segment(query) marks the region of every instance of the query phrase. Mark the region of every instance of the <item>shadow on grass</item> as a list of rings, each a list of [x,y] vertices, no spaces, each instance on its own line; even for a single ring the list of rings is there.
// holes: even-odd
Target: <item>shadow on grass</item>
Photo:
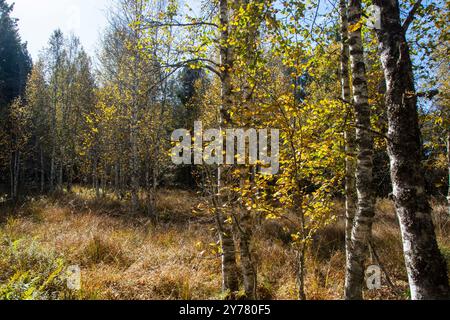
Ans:
[[[207,224],[213,223],[213,215],[193,213],[194,207],[198,205],[200,200],[198,196],[192,192],[184,190],[163,189],[159,190],[152,210],[149,210],[148,199],[143,191],[140,195],[141,203],[136,213],[131,213],[131,202],[128,195],[120,197],[113,192],[106,192],[98,197],[93,190],[79,186],[74,186],[71,191],[63,190],[45,194],[41,194],[34,192],[28,192],[27,196],[23,197],[19,201],[5,200],[0,203],[0,224],[4,224],[10,217],[32,217],[37,218],[42,212],[42,207],[51,206],[59,206],[65,208],[72,214],[92,214],[111,217],[134,226],[164,225],[181,226],[192,223]],[[39,205],[41,210],[36,210]]]

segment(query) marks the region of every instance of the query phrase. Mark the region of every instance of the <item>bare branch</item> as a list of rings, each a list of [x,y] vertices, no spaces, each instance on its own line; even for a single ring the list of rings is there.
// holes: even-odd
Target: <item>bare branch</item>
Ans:
[[[418,97],[420,97],[428,99],[433,99],[436,95],[440,94],[439,90],[435,89],[426,91],[420,92],[419,92],[415,95]]]
[[[142,29],[146,29],[158,27],[179,27],[200,26],[211,26],[216,28],[220,28],[217,24],[209,22],[199,22],[183,23],[174,21],[172,22],[166,22],[168,23],[157,21],[146,21],[146,25],[142,27]]]
[[[206,62],[218,67],[220,67],[220,65],[209,59],[199,58],[195,58],[197,59],[191,59],[183,61],[173,64],[166,65],[162,65],[162,67],[173,68],[181,68],[186,66],[189,64],[200,62]],[[222,78],[222,73],[211,65],[206,64],[201,67],[208,69],[217,75],[221,78]]]
[[[403,24],[402,28],[405,33],[414,19],[415,14],[421,5],[422,1],[423,0],[418,0],[410,11],[406,19]]]

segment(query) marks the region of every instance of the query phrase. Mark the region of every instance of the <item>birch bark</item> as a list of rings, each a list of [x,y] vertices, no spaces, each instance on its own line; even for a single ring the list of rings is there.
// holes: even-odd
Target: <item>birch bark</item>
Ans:
[[[237,270],[236,255],[236,250],[231,225],[226,222],[222,213],[220,197],[221,197],[221,183],[222,169],[219,164],[217,172],[217,194],[218,202],[216,203],[217,217],[217,222],[222,252],[222,276],[223,292],[230,291],[230,298],[233,298],[235,292],[239,291],[239,286]],[[229,111],[232,105],[232,91],[231,76],[230,72],[233,67],[233,62],[232,51],[228,43],[230,22],[229,19],[230,6],[227,0],[220,0],[219,5],[219,14],[221,30],[220,33],[220,57],[223,70],[221,76],[221,98],[222,104],[220,112],[221,118],[221,127],[230,122]]]
[[[349,268],[351,245],[351,237],[356,208],[356,200],[355,173],[356,169],[355,158],[355,129],[348,125],[345,132],[345,144],[346,160],[345,165],[346,169],[345,174],[345,195],[346,199],[345,216],[346,220],[345,235],[346,259],[346,267]],[[342,99],[345,104],[347,104],[347,119],[352,120],[354,112],[351,107],[351,97],[349,71],[349,42],[348,25],[347,2],[346,0],[340,0],[341,37],[341,77]]]
[[[355,110],[356,128],[357,161],[356,172],[357,210],[353,224],[351,240],[351,246],[348,258],[348,262],[345,285],[345,298],[348,300],[358,300],[362,299],[362,288],[364,280],[364,266],[368,250],[368,245],[371,235],[372,225],[374,214],[373,169],[373,137],[370,129],[371,125],[370,117],[371,113],[368,101],[368,89],[366,73],[366,66],[364,60],[364,51],[360,24],[362,15],[361,6],[361,0],[349,0],[348,15],[350,27],[350,38],[349,43],[350,47],[351,67],[353,82],[353,91],[354,97],[353,102]]]
[[[436,236],[431,214],[431,210],[425,188],[424,170],[421,163],[422,157],[421,136],[417,108],[417,99],[411,58],[404,28],[400,21],[400,13],[398,0],[383,1],[377,0],[372,2],[381,8],[381,29],[377,31],[381,59],[387,84],[386,103],[388,110],[389,129],[388,134],[388,150],[391,166],[391,176],[393,187],[393,195],[402,235],[403,247],[412,300],[446,299],[450,298],[450,292],[447,273],[447,267],[438,247]]]

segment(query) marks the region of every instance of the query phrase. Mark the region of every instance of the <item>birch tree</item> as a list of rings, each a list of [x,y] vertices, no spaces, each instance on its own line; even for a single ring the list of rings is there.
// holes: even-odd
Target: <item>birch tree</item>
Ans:
[[[11,198],[15,201],[17,201],[19,196],[19,187],[20,177],[23,171],[23,163],[26,153],[28,153],[28,144],[30,137],[30,132],[29,128],[30,120],[30,114],[27,109],[21,98],[17,98],[10,106],[10,122],[11,128],[9,140],[10,142],[10,186]]]
[[[34,169],[38,171],[40,191],[42,194],[46,189],[46,181],[47,169],[46,162],[48,151],[49,140],[49,116],[51,108],[48,86],[45,79],[44,64],[42,60],[39,60],[34,66],[26,87],[26,96],[27,104],[31,114],[32,131],[34,142],[34,151],[38,164]]]
[[[64,40],[62,32],[60,30],[56,30],[52,35],[49,42],[49,46],[46,53],[47,59],[47,72],[50,84],[51,107],[49,115],[50,119],[50,143],[51,147],[50,162],[50,179],[49,177],[50,190],[53,191],[56,183],[56,166],[58,165],[57,152],[58,143],[57,116],[60,99],[60,92],[62,85],[62,75],[64,48]]]
[[[219,50],[221,70],[221,92],[220,125],[221,129],[231,124],[231,117],[229,112],[233,106],[232,94],[233,96],[231,77],[231,73],[233,69],[234,59],[233,48],[229,45],[231,4],[228,0],[219,0],[219,12],[220,46]],[[222,185],[222,168],[219,164],[217,171],[217,198],[216,216],[219,234],[222,250],[222,271],[223,291],[229,291],[232,298],[239,289],[236,258],[236,248],[231,227],[222,213],[222,202],[221,198],[223,195],[221,191]]]
[[[346,258],[346,268],[349,269],[350,265],[351,240],[356,207],[355,171],[355,131],[353,127],[347,125],[345,133],[346,172],[345,183],[346,211],[345,215],[346,219],[345,234]],[[340,71],[342,95],[342,99],[345,104],[347,104],[347,118],[353,119],[353,111],[351,101],[350,79],[349,68],[349,43],[347,1],[345,0],[340,0],[341,41],[341,67]]]
[[[406,32],[421,1],[416,3],[404,23],[401,23],[399,5],[398,0],[386,1],[374,0],[373,3],[381,8],[381,29],[377,30],[381,59],[387,84],[386,103],[388,110],[389,129],[388,134],[388,150],[391,166],[391,176],[393,187],[393,196],[400,225],[405,259],[412,299],[416,300],[425,299],[448,299],[450,294],[446,263],[441,254],[436,240],[436,236],[425,186],[424,172],[421,162],[422,158],[421,135],[418,122],[417,99],[412,64],[409,47],[406,38]]]
[[[350,29],[350,39],[349,39],[353,88],[356,129],[357,163],[356,172],[356,187],[358,199],[357,204],[357,210],[353,226],[349,259],[346,276],[345,293],[345,299],[362,299],[362,288],[364,279],[365,267],[364,263],[368,250],[374,213],[373,170],[373,141],[370,117],[371,113],[368,101],[368,89],[366,73],[366,65],[364,59],[364,49],[362,39],[362,23],[361,0],[350,0],[348,9]]]

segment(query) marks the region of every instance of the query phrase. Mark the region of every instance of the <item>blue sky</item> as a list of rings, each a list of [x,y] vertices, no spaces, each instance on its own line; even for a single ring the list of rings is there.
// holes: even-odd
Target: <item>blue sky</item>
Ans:
[[[41,49],[46,45],[53,30],[59,28],[66,34],[72,32],[80,37],[81,42],[90,55],[94,54],[100,33],[106,25],[106,11],[109,3],[114,0],[9,0],[8,3],[15,3],[13,16],[19,19],[19,27],[22,40],[28,42],[28,48],[34,60],[36,59]]]
[[[59,28],[66,34],[73,33],[79,37],[83,46],[91,56],[95,55],[101,33],[107,25],[107,10],[115,0],[7,0],[8,3],[15,3],[13,14],[14,17],[19,19],[19,30],[23,41],[28,42],[28,49],[34,61],[36,60],[41,50],[47,45],[49,37],[54,30]],[[193,8],[194,12],[198,12],[199,8],[200,0],[186,0],[180,1],[182,10],[187,5]]]

